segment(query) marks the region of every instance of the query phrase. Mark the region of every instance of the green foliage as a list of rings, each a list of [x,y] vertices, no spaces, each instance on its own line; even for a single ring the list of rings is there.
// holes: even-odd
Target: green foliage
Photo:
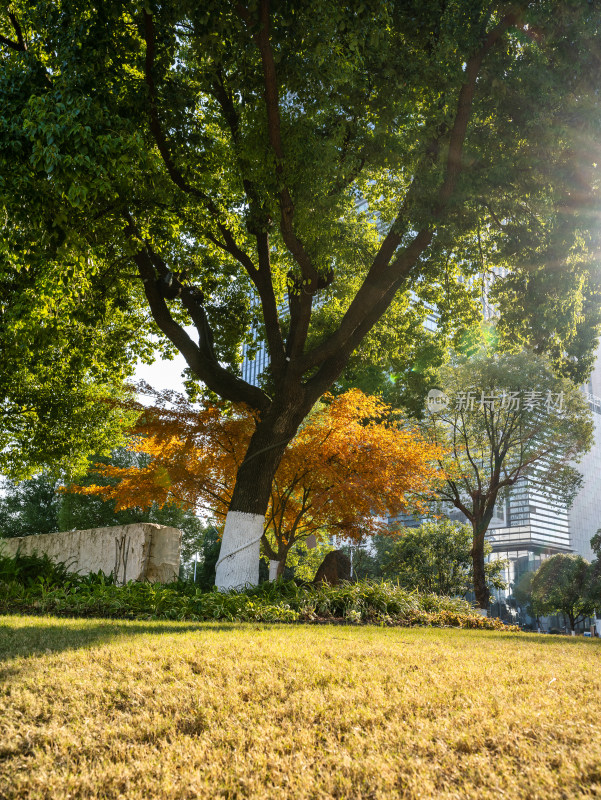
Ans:
[[[596,555],[597,559],[601,559],[601,529],[599,529],[594,536],[590,540],[591,547]]]
[[[5,613],[19,610],[80,616],[92,616],[133,619],[162,619],[285,622],[338,621],[404,625],[428,625],[504,629],[498,620],[488,620],[472,613],[471,604],[459,599],[412,592],[391,583],[346,583],[336,587],[301,585],[293,581],[269,583],[240,592],[204,591],[192,582],[176,582],[171,584],[129,583],[121,588],[101,574],[83,577],[69,573],[66,564],[53,565],[46,557],[9,558],[0,556],[0,611]]]
[[[130,212],[144,237],[174,270],[183,268],[205,294],[218,360],[236,370],[241,340],[256,348],[262,312],[249,301],[250,278],[222,235],[227,229],[241,253],[254,258],[255,233],[269,233],[273,290],[279,303],[300,269],[275,222],[280,217],[279,194],[284,181],[294,201],[294,228],[319,274],[335,273],[313,325],[312,338],[322,338],[338,324],[391,226],[406,246],[420,227],[434,226],[438,233],[420,267],[404,278],[398,306],[365,344],[363,358],[390,348],[395,363],[419,358],[412,345],[428,305],[441,312],[441,332],[452,336],[457,314],[473,316],[480,289],[473,277],[509,265],[515,277],[498,283],[498,303],[511,318],[511,337],[549,342],[559,361],[579,353],[578,372],[586,371],[598,321],[595,280],[589,273],[595,250],[597,172],[589,157],[598,127],[595,48],[599,19],[592,4],[540,2],[522,9],[523,17],[487,55],[479,75],[463,155],[463,172],[450,207],[441,215],[438,194],[445,179],[449,141],[466,64],[504,12],[485,3],[363,3],[358,6],[284,2],[272,9],[270,32],[280,95],[280,125],[286,157],[277,157],[269,145],[260,58],[251,33],[236,11],[212,0],[199,6],[186,2],[149,6],[108,0],[97,7],[71,0],[31,3],[19,0],[10,7],[27,40],[27,50],[3,45],[0,202],[8,211],[3,239],[6,273],[29,270],[51,312],[57,296],[84,297],[83,310],[104,321],[106,312],[124,312],[118,323],[130,349],[143,342],[147,322],[141,310],[141,288],[125,267],[133,249],[124,231],[124,212]],[[145,76],[144,12],[155,28],[154,101]],[[155,101],[172,160],[161,160],[148,121]],[[5,11],[0,26],[4,39],[15,42],[16,31]],[[120,336],[111,329],[110,343],[97,349],[100,361]],[[32,307],[32,296],[19,298],[24,309]],[[177,319],[189,321],[182,309],[173,310]],[[357,197],[366,199],[369,211],[356,205]]]
[[[430,388],[436,384],[437,371],[447,358],[447,352],[456,342],[460,341],[479,314],[468,287],[464,286],[464,297],[457,299],[452,320],[439,319],[436,334],[424,328],[424,320],[431,309],[419,302],[419,297],[410,302],[406,296],[397,297],[380,322],[373,328],[350,358],[348,364],[333,388],[334,393],[341,393],[352,388],[360,388],[365,394],[381,396],[382,400],[396,408],[400,408],[414,417],[421,418],[424,412],[424,398]],[[341,294],[336,303],[330,295],[314,313],[314,325],[317,332],[322,325],[327,330],[327,320],[349,305],[355,287],[351,284],[341,284],[337,291]]]
[[[49,586],[54,587],[63,586],[68,590],[74,581],[77,582],[77,577],[69,571],[69,565],[65,562],[55,562],[45,554],[39,555],[35,553],[29,555],[18,553],[13,557],[0,556],[0,581],[7,584],[12,582],[27,588],[39,586]]]
[[[512,593],[517,605],[523,609],[530,617],[536,619],[544,613],[539,605],[537,597],[533,596],[532,585],[532,580],[535,573],[531,571],[526,571],[522,575],[517,583],[512,589]]]
[[[188,527],[183,528],[181,558],[186,570],[186,578],[193,581],[200,590],[208,592],[212,590],[215,585],[215,573],[221,545],[221,535],[215,526],[210,524],[203,526],[198,519],[198,524],[194,532]]]
[[[123,441],[123,429],[131,420],[108,399],[124,398],[131,393],[125,386],[126,379],[132,374],[136,356],[148,355],[147,349],[133,333],[142,321],[128,318],[128,313],[108,300],[90,298],[89,265],[67,266],[68,285],[64,285],[52,271],[52,260],[48,255],[47,262],[16,265],[12,246],[29,253],[36,247],[25,238],[5,247],[0,239],[0,347],[3,357],[0,381],[0,469],[5,474],[19,480],[45,468],[79,475],[84,470],[91,453],[105,453]]]
[[[589,573],[590,565],[585,559],[577,555],[557,554],[544,561],[537,571],[533,575],[531,585],[531,593],[533,601],[541,614],[550,614],[563,613],[569,618],[572,631],[577,621],[592,614],[597,604],[589,595]]]
[[[597,612],[601,611],[601,529],[599,529],[595,535],[591,539],[591,545],[596,557],[590,565],[588,579],[588,587],[587,592],[588,596],[594,604]]]
[[[472,554],[473,533],[471,526],[458,524],[446,519],[437,521],[429,520],[422,523],[420,527],[402,529],[397,536],[378,537],[376,541],[381,565],[381,574],[387,579],[395,579],[404,587],[437,594],[464,596],[473,586],[473,567]],[[507,588],[501,574],[506,562],[502,560],[491,560],[484,565],[488,588]],[[493,550],[486,542],[485,557]]]
[[[372,544],[380,541],[383,537],[378,535],[358,544],[344,545],[340,548],[347,555],[352,562],[352,578],[360,581],[382,578],[381,564],[378,553],[373,549]]]
[[[292,547],[287,556],[286,561],[286,570],[285,575],[289,574],[299,581],[312,581],[320,565],[327,554],[335,549],[328,539],[324,539],[318,538],[314,548],[309,549],[304,541],[299,541]]]
[[[81,530],[143,522],[149,522],[179,528],[182,532],[182,557],[185,562],[187,554],[204,533],[203,524],[192,511],[182,509],[172,503],[159,508],[156,504],[147,509],[135,508],[115,512],[114,501],[61,491],[59,482],[46,472],[22,482],[4,481],[4,496],[0,498],[0,537],[9,537],[41,534],[67,530]],[[121,466],[130,465],[135,455],[121,448],[114,451],[110,457],[96,457],[92,459],[94,463],[112,463]],[[80,479],[84,485],[100,480],[92,471]]]
[[[56,490],[56,480],[44,473],[19,483],[4,481],[2,485],[3,494],[0,498],[0,537],[12,537],[55,532],[60,530],[58,519],[61,504],[61,500]]]

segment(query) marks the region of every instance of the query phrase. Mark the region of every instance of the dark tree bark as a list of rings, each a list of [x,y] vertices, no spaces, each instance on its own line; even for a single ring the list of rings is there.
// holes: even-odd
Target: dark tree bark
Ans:
[[[489,608],[490,592],[487,583],[485,569],[485,558],[484,551],[485,537],[493,515],[494,507],[496,500],[496,492],[494,497],[488,500],[481,514],[477,513],[472,517],[473,539],[472,552],[473,580],[474,592],[478,607],[484,610]]]

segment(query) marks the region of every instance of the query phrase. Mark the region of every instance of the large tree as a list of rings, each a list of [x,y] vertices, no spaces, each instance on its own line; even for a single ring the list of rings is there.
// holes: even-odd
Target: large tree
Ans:
[[[401,419],[392,419],[392,407],[355,389],[334,398],[329,397],[307,417],[280,461],[273,480],[261,542],[265,555],[277,565],[277,576],[283,575],[290,549],[312,535],[322,539],[334,534],[355,541],[380,533],[393,533],[385,520],[402,512],[427,510],[422,497],[432,495],[440,477],[437,461],[441,454],[440,448],[425,441],[418,431]],[[114,500],[117,510],[175,503],[190,508],[200,509],[223,523],[227,515],[239,465],[244,460],[255,426],[254,416],[247,408],[222,408],[210,405],[200,411],[175,392],[166,392],[156,398],[157,404],[145,407],[136,404],[141,414],[133,431],[130,448],[149,457],[138,464],[132,457],[126,465],[113,462],[97,468],[105,484],[71,487],[71,491]]]
[[[500,355],[483,350],[476,355],[457,357],[439,372],[442,393],[429,399],[428,412],[423,424],[434,441],[449,448],[444,463],[448,475],[439,493],[443,500],[460,510],[471,524],[474,590],[479,607],[486,609],[490,602],[485,573],[485,539],[496,505],[521,480],[556,502],[570,503],[583,478],[573,465],[588,449],[592,441],[593,422],[584,395],[570,380],[555,375],[547,359],[529,352]]]
[[[256,409],[258,422],[237,475],[224,535],[217,581],[222,588],[257,581],[259,546],[272,480],[284,450],[314,403],[336,381],[354,351],[399,296],[410,314],[410,298],[452,310],[471,276],[502,261],[546,288],[546,331],[562,341],[555,354],[561,362],[577,348],[583,372],[589,347],[576,323],[564,327],[565,310],[555,289],[557,266],[565,266],[561,283],[583,303],[591,295],[590,264],[596,247],[587,222],[595,217],[598,50],[600,13],[594,5],[580,2],[396,2],[389,0],[336,5],[322,0],[239,3],[148,2],[17,0],[1,13],[0,199],[12,224],[4,231],[8,248],[20,237],[30,243],[14,257],[23,266],[33,258],[49,282],[70,278],[75,252],[93,296],[145,297],[157,330],[186,359],[192,376],[221,397]],[[240,341],[253,339],[266,341],[271,365],[261,388],[242,381],[237,370]],[[501,297],[519,305],[526,294],[515,282]],[[334,309],[326,324],[313,325],[315,308]],[[349,302],[335,303],[342,286]]]

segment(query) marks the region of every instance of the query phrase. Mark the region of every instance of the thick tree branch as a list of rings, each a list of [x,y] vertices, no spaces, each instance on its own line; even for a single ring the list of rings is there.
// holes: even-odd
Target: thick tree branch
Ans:
[[[148,90],[149,106],[149,121],[150,129],[169,176],[175,185],[183,191],[206,202],[208,199],[205,193],[190,185],[175,165],[167,140],[163,132],[158,113],[156,89],[154,78],[155,38],[154,30],[153,15],[143,8],[144,34],[146,48],[145,57],[145,82]]]
[[[426,228],[419,231],[408,246],[390,263],[394,253],[402,241],[397,231],[401,228],[404,214],[409,205],[410,189],[397,218],[383,242],[362,285],[345,314],[337,331],[326,341],[317,347],[303,359],[303,371],[330,361],[326,370],[329,375],[336,374],[336,363],[342,362],[336,355],[347,349],[347,342],[361,340],[360,331],[365,330],[364,320],[369,316],[372,326],[388,307],[394,296],[389,289],[396,286],[395,293],[432,240],[435,231]],[[434,203],[435,217],[441,218],[454,191],[462,168],[461,156],[469,122],[478,75],[484,59],[488,53],[500,40],[505,33],[520,18],[519,10],[511,10],[486,37],[481,47],[468,61],[465,72],[466,80],[460,90],[454,122],[450,130],[448,151],[443,181]]]
[[[191,370],[212,390],[225,399],[238,403],[242,402],[262,413],[270,407],[270,398],[260,389],[249,384],[233,375],[202,349],[196,345],[181,325],[174,320],[159,288],[157,277],[157,264],[161,263],[139,236],[132,220],[127,218],[126,235],[135,248],[133,259],[136,264],[153,318],[160,329],[182,354]]]
[[[27,45],[24,39],[23,33],[17,18],[14,13],[9,10],[8,15],[14,30],[17,38],[17,42],[20,50],[25,51],[27,50]]]
[[[440,214],[453,194],[462,169],[462,153],[472,108],[478,75],[484,59],[493,47],[499,42],[510,27],[515,26],[521,15],[521,9],[515,7],[504,16],[497,25],[486,37],[482,46],[467,62],[465,72],[466,79],[460,90],[456,115],[450,134],[446,166],[446,174],[441,188],[438,194],[438,205],[437,210]]]
[[[270,25],[269,0],[261,0],[259,10],[259,26],[254,25],[248,10],[238,2],[236,7],[238,14],[250,30],[261,55],[263,71],[265,105],[266,103],[268,139],[275,156],[276,181],[279,187],[280,231],[284,242],[300,269],[302,280],[294,282],[295,297],[291,301],[291,322],[289,340],[286,348],[287,358],[291,360],[302,353],[307,337],[311,315],[313,296],[320,286],[320,277],[294,227],[294,205],[291,193],[285,181],[284,154],[281,132],[278,83],[270,37]],[[307,291],[296,291],[301,286]]]
[[[449,486],[449,491],[442,487],[438,492],[440,497],[450,503],[463,513],[470,522],[473,522],[474,516],[473,511],[461,501],[457,487],[454,483],[448,482]]]
[[[238,158],[238,163],[245,194],[249,205],[251,223],[248,225],[249,232],[256,237],[259,268],[249,274],[257,290],[262,305],[266,337],[272,369],[275,375],[280,374],[285,364],[284,357],[284,345],[275,296],[272,283],[268,229],[270,221],[260,200],[256,186],[244,173],[244,166]],[[223,77],[218,70],[213,85],[213,94],[219,105],[230,132],[235,152],[239,152],[240,140],[240,119],[230,93],[228,91]]]
[[[5,45],[16,51],[23,51],[25,48],[20,47],[18,42],[13,41],[1,35],[0,36],[0,43]]]
[[[266,337],[273,373],[276,378],[281,374],[285,366],[285,356],[283,336],[279,318],[277,305],[272,280],[269,243],[269,238],[267,232],[258,232],[256,236],[259,265],[258,271],[251,277],[259,295],[262,306]]]
[[[278,560],[277,554],[273,549],[270,544],[265,531],[263,532],[261,539],[261,544],[263,545],[264,551],[270,560],[274,561]]]
[[[351,304],[337,331],[324,343],[306,356],[302,361],[301,369],[304,371],[322,362],[316,374],[308,380],[306,385],[311,388],[311,393],[318,392],[323,393],[339,375],[351,354],[370,330],[387,310],[416,260],[431,241],[432,233],[427,231],[417,235],[412,243],[404,252],[406,267],[397,281],[384,290],[380,289],[384,279],[372,284],[364,283],[361,290],[365,304],[363,310],[357,302],[358,294]],[[348,314],[353,307],[353,315]]]
[[[18,52],[23,52],[27,51],[27,46],[23,36],[21,27],[14,13],[9,10],[7,14],[16,36],[16,41],[10,39],[1,35],[0,36],[0,44],[3,44]]]
[[[162,259],[154,251],[150,246],[146,245],[147,252],[158,274],[163,281],[169,279],[170,283],[190,317],[197,330],[199,338],[198,346],[204,357],[216,363],[217,359],[213,347],[213,334],[204,308],[202,304],[202,293],[192,287],[182,284],[177,276],[173,275]]]
[[[252,35],[261,55],[263,70],[266,110],[269,141],[276,158],[276,176],[280,189],[279,195],[281,218],[281,232],[286,245],[300,267],[303,275],[307,279],[316,281],[318,276],[302,243],[296,234],[293,226],[294,206],[289,188],[285,185],[284,162],[284,153],[281,135],[277,74],[270,38],[270,23],[269,0],[261,0],[259,10],[259,28]],[[241,4],[237,4],[238,12],[249,28],[252,24],[247,10]]]

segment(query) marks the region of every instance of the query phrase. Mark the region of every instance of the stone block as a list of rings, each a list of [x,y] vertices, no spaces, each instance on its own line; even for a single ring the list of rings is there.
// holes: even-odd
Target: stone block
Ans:
[[[179,573],[181,534],[179,529],[148,523],[135,523],[129,525],[108,527],[11,538],[0,540],[0,552],[4,555],[14,556],[18,550],[25,554],[46,554],[54,561],[65,562],[71,571],[86,574],[101,570],[106,574],[114,574],[117,583],[123,584],[130,580],[156,582],[168,582],[177,578]]]
[[[313,582],[314,584],[325,583],[334,586],[338,585],[343,581],[350,581],[351,577],[351,563],[349,558],[342,550],[335,550],[326,554],[325,558],[319,567]]]

